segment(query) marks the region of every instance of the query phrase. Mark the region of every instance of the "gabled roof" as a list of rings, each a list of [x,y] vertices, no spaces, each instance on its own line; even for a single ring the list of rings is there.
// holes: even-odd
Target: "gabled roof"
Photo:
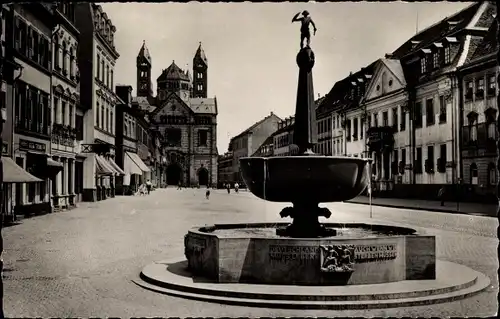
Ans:
[[[201,41],[194,57],[194,60],[198,58],[206,64],[204,65],[208,65],[208,61],[204,51],[202,47]]]
[[[150,113],[154,111],[156,108],[156,107],[151,105],[149,102],[147,97],[140,96],[138,97],[132,97],[132,104],[138,104],[139,108],[141,111],[145,111]]]
[[[475,51],[470,60],[472,62],[483,57],[497,52],[499,48],[499,45],[497,41],[497,30],[498,24],[496,18],[491,25],[486,36],[483,39]]]
[[[162,71],[161,75],[157,78],[157,81],[174,80],[181,80],[188,81],[190,80],[188,75],[179,67],[175,64],[174,60],[171,65],[166,69]]]
[[[194,113],[201,114],[214,114],[216,115],[218,113],[217,108],[217,103],[215,98],[190,98],[187,104],[188,104],[191,109],[192,109]]]
[[[392,55],[396,58],[400,58],[417,51],[435,42],[466,28],[474,17],[483,3],[479,2],[471,5],[449,17],[444,19],[433,25],[421,31],[407,41],[393,52]]]
[[[281,119],[276,115],[272,112],[270,114],[246,129],[247,130],[242,131],[242,132],[231,139],[232,140],[236,138],[240,137],[250,132],[258,126],[264,122],[272,117],[275,117],[279,120],[277,121],[281,121]]]
[[[164,108],[168,101],[175,100],[176,100],[192,114],[194,112],[186,102],[174,92],[173,92],[169,94],[163,102],[163,104],[155,108],[151,114],[151,118],[155,116],[156,116],[156,114]]]
[[[138,54],[138,58],[144,58],[151,66],[152,64],[152,59],[150,55],[149,51],[145,44],[145,40],[143,40],[143,45],[142,45],[140,50]]]

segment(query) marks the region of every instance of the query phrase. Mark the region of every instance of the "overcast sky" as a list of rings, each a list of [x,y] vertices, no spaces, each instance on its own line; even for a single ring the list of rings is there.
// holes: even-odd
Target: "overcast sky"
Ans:
[[[221,155],[227,150],[229,139],[273,111],[282,118],[294,114],[298,69],[295,60],[300,41],[299,24],[291,24],[291,18],[299,11],[308,10],[316,24],[319,31],[310,44],[316,55],[316,63],[313,70],[315,95],[328,93],[335,82],[356,71],[397,48],[417,31],[417,11],[419,31],[471,4],[442,2],[412,3],[395,2],[391,3],[262,3],[214,4],[193,2],[188,4],[165,3],[106,3],[101,5],[116,27],[115,44],[120,55],[115,68],[115,83],[130,84],[136,89],[136,75],[135,60],[144,39],[149,49],[153,63],[153,90],[156,95],[156,79],[174,60],[179,67],[191,70],[193,57],[200,41],[205,50],[208,60],[208,97],[218,96],[218,150]]]

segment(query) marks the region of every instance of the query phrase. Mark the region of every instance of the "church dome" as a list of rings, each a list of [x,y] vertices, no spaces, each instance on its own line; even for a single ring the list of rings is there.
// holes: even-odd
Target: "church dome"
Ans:
[[[175,64],[174,60],[171,65],[161,73],[157,80],[158,81],[173,80],[177,80],[190,81],[189,76],[188,74],[187,74]]]

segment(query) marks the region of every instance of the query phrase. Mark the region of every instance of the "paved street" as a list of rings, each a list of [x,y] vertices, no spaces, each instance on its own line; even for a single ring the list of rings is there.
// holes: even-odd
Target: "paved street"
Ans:
[[[496,218],[377,207],[373,207],[373,222],[412,226],[420,232],[437,235],[437,251],[439,259],[457,262],[487,274],[492,280],[492,287],[477,296],[451,303],[418,307],[363,311],[291,310],[254,308],[221,305],[182,299],[154,293],[138,287],[130,281],[136,278],[143,266],[153,261],[183,256],[183,236],[191,226],[215,223],[280,222],[279,213],[282,204],[261,201],[248,192],[226,194],[222,191],[213,191],[210,200],[204,199],[204,189],[186,189],[179,191],[172,189],[160,189],[145,197],[121,197],[97,203],[83,203],[75,210],[26,219],[22,224],[4,229],[5,255],[5,271],[4,275],[5,295],[4,308],[7,317],[69,317],[194,316],[212,317],[307,316],[440,316],[491,316],[496,314],[498,285],[497,230],[498,222]],[[333,213],[330,221],[367,221],[369,217],[369,206],[347,203],[328,204]]]

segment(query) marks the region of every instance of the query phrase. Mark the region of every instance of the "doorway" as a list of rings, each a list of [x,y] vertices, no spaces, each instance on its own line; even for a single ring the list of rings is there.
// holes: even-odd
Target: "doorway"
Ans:
[[[209,182],[209,173],[207,169],[202,167],[202,168],[199,169],[198,174],[198,182],[200,186],[207,186]]]
[[[177,164],[173,163],[167,166],[167,184],[170,185],[178,185],[179,181],[182,181],[182,171],[179,165]]]

